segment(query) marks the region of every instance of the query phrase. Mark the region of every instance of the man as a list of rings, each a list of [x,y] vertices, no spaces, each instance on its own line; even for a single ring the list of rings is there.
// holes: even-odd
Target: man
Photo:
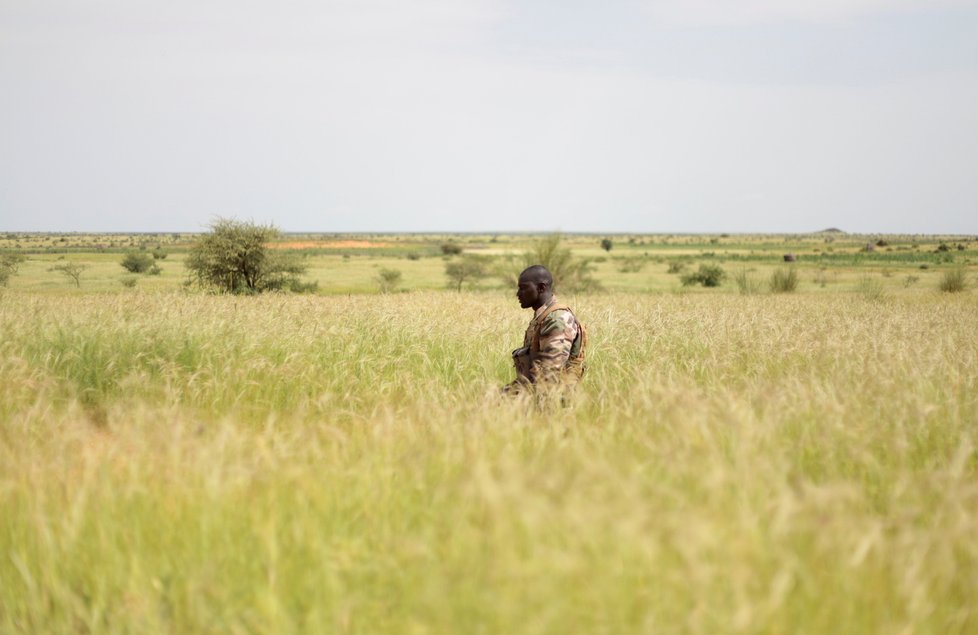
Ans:
[[[553,279],[551,273],[542,265],[534,265],[524,270],[519,276],[517,294],[521,307],[533,309],[535,314],[526,331],[522,347],[513,351],[512,355],[517,374],[517,379],[502,389],[507,394],[548,391],[558,388],[575,385],[580,379],[585,369],[584,355],[587,338],[586,329],[579,323],[571,310],[566,306],[558,303],[553,293]]]

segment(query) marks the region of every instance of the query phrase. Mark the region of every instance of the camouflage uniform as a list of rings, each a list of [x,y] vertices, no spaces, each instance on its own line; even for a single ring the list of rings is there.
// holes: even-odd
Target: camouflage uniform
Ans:
[[[556,302],[556,298],[551,298],[550,302],[536,310],[533,318],[530,322],[524,337],[523,347],[512,352],[517,371],[518,379],[505,388],[507,392],[520,392],[532,385],[539,388],[575,384],[579,380],[582,368],[569,369],[568,365],[575,343],[581,330],[577,319],[571,311],[561,308],[548,311]]]

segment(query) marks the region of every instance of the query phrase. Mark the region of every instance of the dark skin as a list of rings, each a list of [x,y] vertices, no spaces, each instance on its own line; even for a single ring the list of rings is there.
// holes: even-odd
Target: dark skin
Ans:
[[[526,268],[520,275],[518,281],[517,297],[522,308],[531,308],[536,310],[549,303],[553,296],[552,285],[553,287],[552,277],[548,271],[540,265]]]

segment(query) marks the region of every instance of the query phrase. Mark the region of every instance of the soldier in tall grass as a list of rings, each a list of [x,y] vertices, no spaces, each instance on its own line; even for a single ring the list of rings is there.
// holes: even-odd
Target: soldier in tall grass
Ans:
[[[517,376],[514,381],[502,388],[505,394],[545,393],[563,387],[574,386],[580,381],[585,369],[585,349],[587,342],[587,331],[568,306],[559,303],[554,295],[552,274],[543,265],[533,265],[520,273],[516,295],[523,309],[533,309],[534,314],[524,335],[523,346],[513,351],[512,356]]]

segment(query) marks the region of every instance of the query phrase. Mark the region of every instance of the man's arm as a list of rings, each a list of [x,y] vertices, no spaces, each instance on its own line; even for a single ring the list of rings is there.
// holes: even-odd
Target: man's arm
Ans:
[[[577,322],[571,311],[561,310],[555,310],[546,317],[539,330],[539,352],[533,362],[530,372],[531,381],[538,384],[549,383],[555,383],[559,381],[561,371],[568,360],[573,343],[579,331]]]

